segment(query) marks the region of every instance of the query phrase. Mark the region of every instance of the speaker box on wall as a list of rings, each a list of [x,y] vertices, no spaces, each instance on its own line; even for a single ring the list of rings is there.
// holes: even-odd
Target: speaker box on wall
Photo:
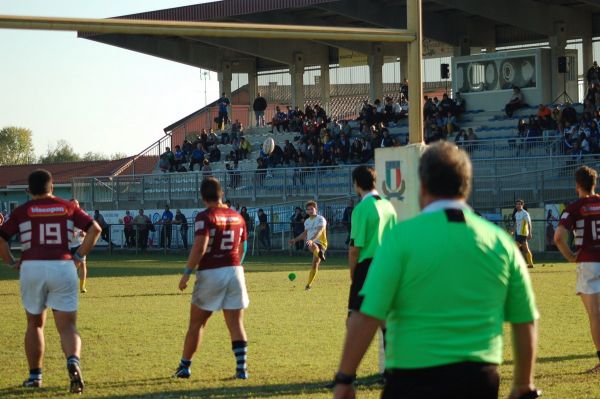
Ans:
[[[566,73],[568,72],[567,63],[567,57],[565,56],[559,56],[558,59],[558,72],[561,73]]]

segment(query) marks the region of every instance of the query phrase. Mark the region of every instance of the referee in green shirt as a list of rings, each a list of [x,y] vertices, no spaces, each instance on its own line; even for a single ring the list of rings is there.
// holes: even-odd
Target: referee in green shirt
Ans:
[[[475,214],[466,203],[471,185],[471,163],[466,153],[450,143],[441,142],[430,146],[424,153],[419,164],[421,214],[397,225],[384,236],[381,246],[377,251],[360,295],[362,300],[359,312],[354,312],[349,320],[347,334],[339,370],[336,374],[334,397],[338,399],[354,398],[353,382],[357,368],[381,322],[385,320],[387,325],[386,380],[382,398],[446,398],[497,399],[499,384],[497,366],[502,360],[503,322],[511,322],[514,345],[514,380],[510,399],[538,397],[532,381],[536,347],[536,320],[538,316],[530,280],[524,260],[508,234]]]
[[[372,260],[385,232],[395,226],[397,217],[394,207],[389,201],[381,197],[375,189],[376,179],[376,173],[374,168],[363,165],[353,169],[352,178],[355,191],[361,198],[359,204],[354,208],[351,219],[350,247],[348,257],[349,268],[352,282],[350,290],[348,309],[349,313],[360,310],[362,299],[359,295],[367,275]]]

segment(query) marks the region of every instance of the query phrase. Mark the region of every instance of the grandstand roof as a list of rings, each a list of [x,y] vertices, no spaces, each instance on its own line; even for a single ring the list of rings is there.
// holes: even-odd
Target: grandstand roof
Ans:
[[[70,184],[73,178],[77,177],[100,176],[111,176],[117,174],[123,175],[132,173],[132,166],[128,164],[132,157],[117,160],[70,162],[43,164],[14,165],[0,166],[0,187],[5,188],[11,186],[18,186],[27,185],[28,176],[32,172],[41,168],[48,170],[53,176],[54,184]],[[153,156],[151,162],[136,162],[135,172],[140,174],[151,173],[157,161]]]
[[[547,41],[548,37],[555,34],[556,23],[564,22],[568,39],[600,35],[600,0],[508,0],[500,3],[495,0],[423,0],[423,29],[425,37],[457,46],[467,39],[470,46],[493,47],[514,44]],[[207,3],[121,16],[116,18],[192,21],[215,21],[337,26],[406,28],[406,0],[264,0],[258,1],[236,0],[224,0]],[[82,37],[206,69],[217,71],[221,69],[220,62],[225,59],[234,61],[233,72],[245,72],[244,61],[255,61],[257,71],[270,70],[288,66],[290,59],[286,55],[291,49],[304,52],[307,65],[318,65],[323,62],[323,56],[328,57],[330,63],[338,63],[338,48],[343,47],[368,54],[370,48],[368,44],[356,44],[315,41],[269,41],[268,46],[262,39],[221,39],[197,37],[132,35],[118,34],[89,34],[79,33]],[[398,55],[398,44],[385,45],[386,55]]]

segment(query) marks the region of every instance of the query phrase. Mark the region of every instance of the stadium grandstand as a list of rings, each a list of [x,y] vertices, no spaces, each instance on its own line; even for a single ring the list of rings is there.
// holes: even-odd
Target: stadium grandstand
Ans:
[[[407,45],[383,43],[346,43],[326,41],[245,39],[80,33],[81,38],[185,64],[217,73],[220,92],[227,98],[228,121],[218,126],[220,98],[164,128],[164,135],[150,139],[150,145],[134,157],[97,168],[74,168],[60,183],[72,182],[71,191],[86,209],[115,210],[164,207],[198,208],[198,186],[204,176],[213,174],[223,182],[228,200],[254,207],[288,204],[312,198],[331,202],[331,207],[341,208],[353,193],[350,174],[354,164],[372,162],[375,148],[405,145],[409,129],[405,111],[410,107],[410,83],[407,79]],[[573,198],[571,172],[582,163],[594,165],[600,149],[598,128],[600,96],[595,90],[600,72],[591,67],[600,54],[600,3],[593,1],[556,0],[548,1],[525,0],[501,8],[490,0],[423,0],[423,90],[430,100],[425,102],[425,141],[452,140],[467,150],[473,159],[475,179],[471,205],[486,215],[499,215],[519,197],[542,208],[547,204],[562,204]],[[268,0],[256,2],[227,0],[116,17],[142,20],[241,22],[360,27],[406,28],[406,4],[403,0],[377,1],[339,0]],[[266,101],[265,126],[258,126],[252,106],[259,92]],[[513,95],[513,87],[520,87],[523,97],[514,111],[507,114],[505,107]],[[272,136],[278,146],[271,156],[260,151],[262,142]],[[192,153],[200,144],[201,162],[191,162]],[[15,184],[6,179],[3,188]],[[176,155],[177,145],[184,156]]]

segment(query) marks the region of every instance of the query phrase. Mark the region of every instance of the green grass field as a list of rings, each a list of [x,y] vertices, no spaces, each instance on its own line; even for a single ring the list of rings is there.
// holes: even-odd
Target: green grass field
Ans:
[[[251,258],[247,264],[247,281],[251,303],[246,315],[246,326],[249,337],[249,381],[231,380],[235,365],[222,315],[216,313],[209,322],[202,345],[194,360],[192,378],[184,382],[169,378],[178,362],[188,319],[190,288],[184,295],[176,289],[184,256],[140,255],[106,257],[101,254],[90,257],[88,291],[81,299],[78,325],[83,339],[82,365],[87,385],[84,395],[89,398],[168,398],[191,397],[216,398],[329,398],[332,394],[322,386],[330,379],[337,366],[343,339],[349,278],[344,258],[330,258],[323,267],[311,292],[305,292],[303,288],[308,274],[308,257],[287,257]],[[584,310],[574,293],[575,273],[573,265],[563,264],[540,265],[531,272],[541,314],[539,349],[536,382],[548,398],[600,398],[599,377],[581,374],[585,369],[593,366],[596,362]],[[25,319],[20,303],[17,273],[2,266],[0,273],[0,398],[33,397],[40,398],[65,396],[68,384],[63,357],[51,315],[46,330],[47,345],[44,372],[44,388],[33,393],[18,387],[28,372],[22,345]],[[502,375],[502,396],[509,390],[512,368],[510,342],[507,340]],[[361,365],[359,376],[372,376],[377,370],[377,354],[373,347]],[[376,386],[360,386],[359,398],[378,398],[380,389]],[[299,276],[295,282],[288,281],[287,276],[292,270]]]

